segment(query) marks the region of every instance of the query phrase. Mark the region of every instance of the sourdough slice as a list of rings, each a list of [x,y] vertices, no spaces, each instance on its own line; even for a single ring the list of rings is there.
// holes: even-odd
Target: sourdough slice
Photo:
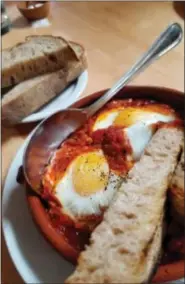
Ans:
[[[148,280],[147,278],[147,283],[152,283],[152,280],[157,271],[158,266],[160,262],[162,254],[161,249],[163,238],[164,232],[163,215],[158,225],[154,234],[153,238],[149,244],[147,249],[146,250],[146,257],[144,262],[143,263],[146,276],[147,274]]]
[[[64,283],[146,283],[150,279],[157,260],[161,243],[157,237],[156,246],[151,246],[154,240],[157,229],[163,216],[166,197],[166,192],[176,165],[179,152],[183,137],[183,133],[182,129],[170,127],[166,128],[164,127],[157,130],[140,160],[134,166],[129,173],[126,181],[124,181],[107,211],[104,216],[102,223],[96,228],[92,234],[89,246],[81,254],[79,258],[77,267],[74,273]],[[148,264],[148,258],[152,261]],[[159,238],[162,235],[159,231]],[[152,249],[151,253],[148,252]]]
[[[170,187],[170,194],[169,194],[173,217],[181,224],[184,226],[184,219],[185,215],[184,208],[184,144],[183,142],[182,149],[182,150],[179,162],[175,170]]]
[[[27,37],[26,38],[25,42],[18,44],[11,48],[6,49],[2,51],[2,87],[10,86],[31,78],[47,73],[56,71],[63,68],[67,61],[78,61],[78,57],[74,50],[71,46],[64,38],[51,36],[51,35],[36,35]]]
[[[78,55],[80,61],[71,61],[67,62],[65,67],[59,71],[44,75],[39,76],[32,79],[27,80],[19,84],[14,87],[7,93],[3,96],[2,101],[2,123],[5,125],[12,125],[20,122],[24,118],[30,114],[35,111],[48,102],[56,96],[67,86],[83,72],[87,67],[87,62],[85,52],[82,46],[75,43],[70,44]]]

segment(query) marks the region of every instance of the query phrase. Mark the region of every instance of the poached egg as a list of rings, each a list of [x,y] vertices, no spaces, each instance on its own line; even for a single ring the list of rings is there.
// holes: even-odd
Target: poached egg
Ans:
[[[135,106],[121,107],[114,109],[110,109],[101,113],[100,114],[95,121],[92,128],[93,132],[101,129],[105,129],[111,126],[120,127],[123,129],[123,135],[126,134],[132,148],[132,157],[135,161],[139,159],[145,148],[148,143],[152,137],[157,127],[157,122],[162,122],[166,123],[174,120],[176,116],[175,117],[174,111],[169,108],[165,109],[163,105],[158,105],[149,104],[142,106]]]
[[[96,216],[101,215],[103,209],[107,207],[112,199],[112,198],[120,183],[121,178],[110,170],[108,163],[104,155],[102,150],[93,150],[95,151],[86,152],[81,154],[75,158],[70,164],[62,177],[55,187],[55,195],[60,202],[62,206],[62,212],[67,215],[78,224],[78,227],[80,227],[79,223],[88,216]]]

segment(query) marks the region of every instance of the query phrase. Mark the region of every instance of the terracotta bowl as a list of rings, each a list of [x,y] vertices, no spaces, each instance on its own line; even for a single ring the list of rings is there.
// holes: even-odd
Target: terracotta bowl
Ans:
[[[49,13],[50,9],[50,3],[47,1],[22,1],[24,2],[20,2],[17,6],[22,15],[30,21],[32,21],[42,19],[47,17]]]
[[[33,219],[45,238],[52,244],[52,246],[68,260],[74,263],[77,256],[76,252],[52,226],[50,222],[43,203],[37,195],[31,190],[27,188],[27,197],[28,203]],[[184,94],[178,91],[170,89],[165,88],[153,87],[131,86],[132,87],[127,87],[115,97],[120,99],[129,98],[135,98],[153,99],[170,105],[183,114],[184,102]],[[152,281],[155,283],[170,281],[174,281],[183,277],[184,277],[184,260],[166,265],[161,265],[158,269]],[[104,94],[105,90],[97,92],[87,97],[82,99],[73,105],[73,107],[84,107],[93,102],[102,95]]]

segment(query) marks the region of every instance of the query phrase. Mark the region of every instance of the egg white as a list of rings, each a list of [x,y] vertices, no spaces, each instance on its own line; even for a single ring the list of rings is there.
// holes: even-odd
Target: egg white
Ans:
[[[127,136],[129,139],[130,144],[132,148],[132,158],[134,161],[139,160],[146,146],[149,142],[153,135],[155,131],[155,127],[153,127],[150,125],[146,125],[140,122],[139,122],[123,130],[127,135]]]
[[[93,126],[93,131],[97,131],[96,130],[108,128],[109,126],[113,125],[115,119],[118,115],[119,114],[119,110],[117,108],[116,110],[112,110],[109,112],[105,113],[105,115],[100,115],[95,122]]]
[[[89,195],[83,196],[77,192],[75,188],[73,176],[76,158],[70,165],[64,175],[58,183],[55,189],[55,195],[62,204],[62,211],[73,219],[75,220],[82,217],[87,216],[94,215],[98,215],[102,214],[102,208],[107,208],[111,201],[115,192],[119,186],[121,179],[122,178],[111,172],[109,168],[108,163],[104,164],[104,172],[107,176],[108,180],[106,187],[100,188],[99,187],[98,191]],[[97,155],[103,155],[103,153],[100,149],[98,152],[97,150]],[[83,180],[81,185],[83,189]],[[98,176],[98,171],[97,174]]]

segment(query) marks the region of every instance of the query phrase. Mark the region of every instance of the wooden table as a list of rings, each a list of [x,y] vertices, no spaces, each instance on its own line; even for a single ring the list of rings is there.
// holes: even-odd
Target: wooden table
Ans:
[[[51,3],[51,14],[49,18],[49,26],[42,27],[37,25],[30,25],[21,15],[17,9],[15,3],[7,2],[7,11],[13,23],[13,27],[10,32],[2,37],[2,47],[6,48],[18,42],[23,41],[25,36],[32,34],[47,34],[62,35],[67,38],[82,43],[85,47],[87,52],[89,65],[89,80],[88,85],[82,96],[85,96],[98,90],[109,87],[120,77],[149,46],[159,34],[169,23],[178,22],[184,26],[183,11],[182,2],[181,4],[169,2],[115,2],[71,2]],[[134,81],[133,84],[144,85],[159,85],[173,88],[184,91],[184,41],[175,50],[157,62]],[[2,128],[2,182],[4,182],[7,171],[14,156],[26,137],[36,124],[23,125],[15,128],[7,129]],[[12,284],[17,283],[23,283],[14,266],[9,256],[3,238],[2,240],[2,283]]]

